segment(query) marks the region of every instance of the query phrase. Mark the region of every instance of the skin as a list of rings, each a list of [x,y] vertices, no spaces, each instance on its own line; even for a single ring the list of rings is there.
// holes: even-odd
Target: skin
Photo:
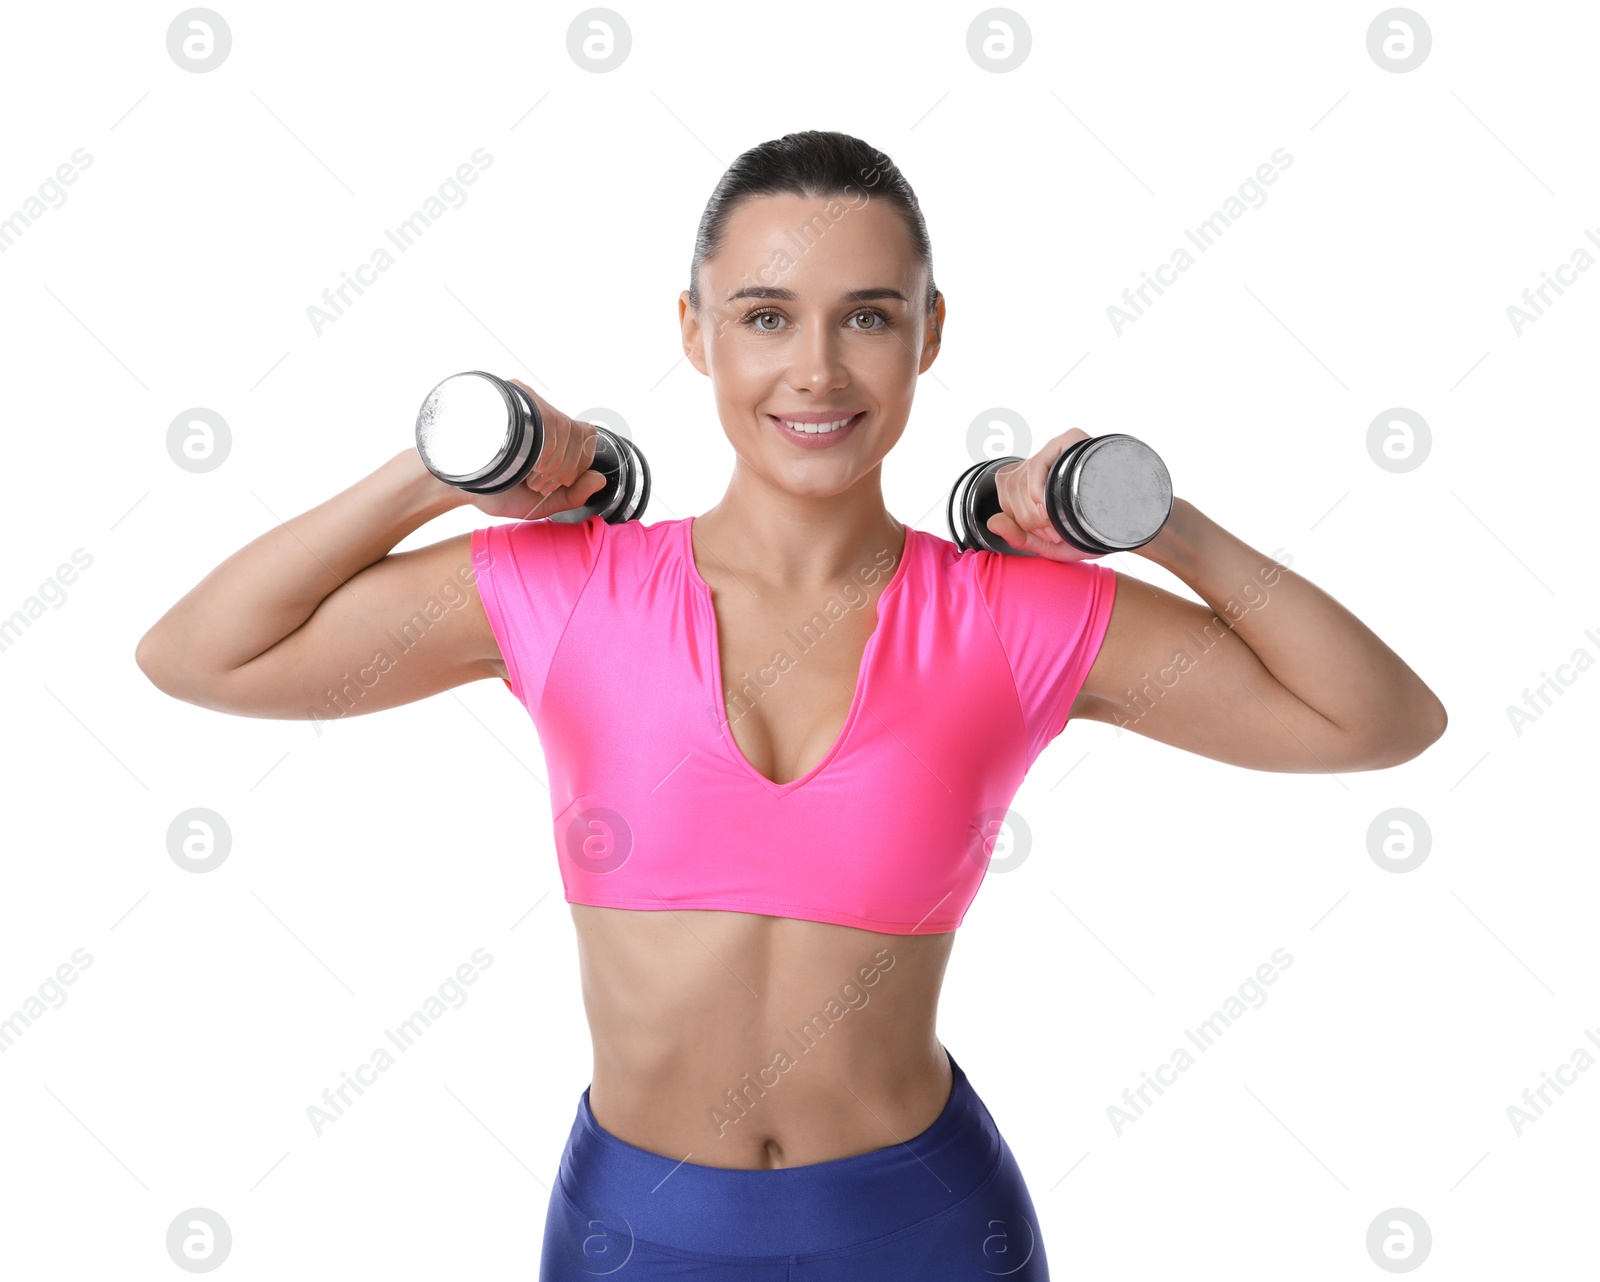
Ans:
[[[895,936],[822,923],[724,911],[638,911],[571,905],[594,1058],[589,1097],[600,1126],[648,1151],[713,1167],[760,1168],[810,1164],[878,1149],[926,1130],[944,1106],[952,1083],[934,1021],[954,934]],[[882,501],[881,463],[905,430],[918,377],[937,359],[946,304],[926,308],[928,278],[899,217],[880,200],[847,210],[821,199],[781,196],[747,200],[733,214],[723,248],[701,271],[702,309],[678,300],[684,352],[710,383],[737,462],[723,498],[693,523],[695,565],[713,591],[725,690],[781,647],[781,634],[887,550],[897,565],[906,532]],[[1136,552],[1179,577],[1205,604],[1179,597],[1122,572],[1104,642],[1069,715],[1119,725],[1180,749],[1251,769],[1288,772],[1377,770],[1414,758],[1445,730],[1444,706],[1403,661],[1341,604],[1178,499],[1162,533]],[[384,631],[452,580],[471,580],[467,534],[396,555],[391,548],[433,517],[469,501],[491,516],[538,517],[579,505],[595,487],[592,425],[573,422],[535,395],[551,432],[526,486],[486,499],[438,483],[409,448],[348,489],[234,552],[167,612],[141,640],[135,658],[152,682],[176,698],[237,715],[289,718],[331,714],[325,690],[370,660]],[[755,771],[783,783],[814,769],[841,733],[889,567],[870,588],[872,599],[729,725],[738,748]],[[396,706],[507,671],[474,587],[419,646],[361,695],[352,716]],[[1047,467],[1083,430],[1074,428],[1002,473],[992,530],[1018,549],[1059,561],[1082,557],[1052,530],[1042,508]],[[778,435],[766,412],[866,409],[850,438],[825,451],[806,451]],[[848,1011],[808,1053],[787,1039],[853,980]],[[829,230],[775,279],[763,273],[811,218]],[[718,1124],[712,1115],[728,1091],[747,1091],[744,1117]],[[728,300],[737,289],[770,281],[793,298]],[[890,287],[909,300],[851,298],[851,291]],[[795,1060],[786,1071],[771,1067],[785,1045]],[[1193,638],[1209,628],[1213,641],[1199,653]]]

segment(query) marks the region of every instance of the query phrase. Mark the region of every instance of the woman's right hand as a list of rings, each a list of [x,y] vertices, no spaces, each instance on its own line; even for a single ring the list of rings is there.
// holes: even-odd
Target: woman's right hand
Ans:
[[[508,379],[537,405],[544,428],[544,443],[535,465],[523,482],[497,494],[474,494],[462,492],[469,503],[491,516],[524,519],[541,519],[582,506],[606,484],[604,475],[590,468],[594,457],[597,434],[593,424],[578,422],[556,409],[520,380]]]

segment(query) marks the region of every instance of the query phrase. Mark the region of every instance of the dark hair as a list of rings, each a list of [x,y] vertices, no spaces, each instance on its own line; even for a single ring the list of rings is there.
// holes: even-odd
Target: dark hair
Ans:
[[[768,141],[744,151],[722,175],[705,208],[698,229],[690,271],[690,307],[698,312],[701,300],[698,281],[701,264],[720,250],[729,218],[739,204],[750,197],[783,194],[812,198],[855,195],[858,191],[887,200],[903,218],[916,253],[929,271],[927,309],[934,311],[937,293],[933,279],[930,240],[916,195],[902,173],[886,155],[858,138],[840,132],[807,130]]]

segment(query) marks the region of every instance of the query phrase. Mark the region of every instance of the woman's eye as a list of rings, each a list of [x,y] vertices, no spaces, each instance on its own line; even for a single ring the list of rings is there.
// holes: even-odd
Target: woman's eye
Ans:
[[[854,322],[866,317],[881,323],[867,325],[863,324],[852,326],[863,332],[873,332],[886,329],[892,324],[890,320],[884,313],[871,309],[864,309],[851,315],[850,319]],[[779,313],[771,310],[759,310],[748,315],[744,320],[744,324],[761,332],[772,333],[779,331],[776,325],[770,326],[764,325],[762,321],[770,319],[775,322],[784,319]]]

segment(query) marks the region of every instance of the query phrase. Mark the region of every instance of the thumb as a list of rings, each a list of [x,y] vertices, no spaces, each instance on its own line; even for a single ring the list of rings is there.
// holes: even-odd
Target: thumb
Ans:
[[[990,516],[986,523],[988,530],[1002,539],[1013,548],[1019,550],[1026,550],[1028,539],[1026,534],[1007,513],[1000,511]]]

